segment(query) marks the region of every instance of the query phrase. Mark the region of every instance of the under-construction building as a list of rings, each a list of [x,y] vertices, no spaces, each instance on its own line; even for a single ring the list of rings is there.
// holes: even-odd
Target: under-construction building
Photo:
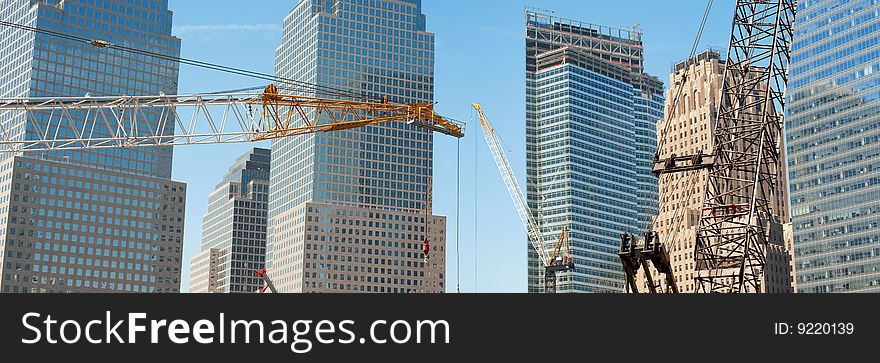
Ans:
[[[624,278],[617,254],[620,233],[624,231],[636,233],[641,225],[646,227],[657,212],[657,178],[650,173],[656,143],[655,120],[662,119],[663,85],[659,79],[644,73],[642,31],[636,28],[630,30],[611,28],[561,18],[547,12],[526,10],[526,123],[527,195],[529,205],[550,249],[564,227],[570,227],[571,252],[576,269],[558,274],[557,292],[622,292]],[[530,292],[542,292],[544,269],[533,248],[528,246],[528,284]]]
[[[718,112],[723,83],[725,61],[717,50],[707,50],[674,65],[670,77],[670,84],[665,105],[667,120],[657,120],[657,133],[662,140],[658,154],[661,161],[674,156],[711,154],[714,149],[713,129]],[[681,293],[690,293],[697,291],[694,280],[695,263],[694,252],[703,204],[706,193],[705,188],[708,169],[701,169],[678,173],[663,174],[659,181],[659,213],[653,226],[659,242],[665,245],[676,284]],[[771,237],[775,237],[768,246],[764,285],[766,292],[777,293],[792,292],[790,226],[778,222],[788,223],[788,214],[786,186],[782,183],[779,187],[780,193],[775,205],[781,219],[773,224]],[[644,271],[640,270],[637,276],[637,285],[641,291],[648,291]],[[665,277],[651,266],[655,286],[664,286]],[[785,179],[783,170],[781,179]]]

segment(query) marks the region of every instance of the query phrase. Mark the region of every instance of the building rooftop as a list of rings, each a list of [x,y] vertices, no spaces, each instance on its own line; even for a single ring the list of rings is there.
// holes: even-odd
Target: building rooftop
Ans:
[[[726,62],[726,60],[721,59],[721,52],[718,50],[711,47],[699,53],[694,56],[674,64],[672,68],[672,72],[676,73],[684,69],[693,64],[698,63],[702,61],[715,59],[722,63]]]
[[[629,70],[615,63],[604,60],[587,51],[570,47],[561,48],[541,53],[537,55],[537,69],[539,72],[559,66],[569,64],[615,79],[622,82],[631,83],[632,81]]]
[[[639,26],[634,24],[631,29],[627,29],[598,25],[556,16],[552,11],[537,8],[527,7],[526,12],[527,23],[533,26],[551,28],[554,30],[567,32],[582,35],[592,36],[603,39],[631,44],[641,44],[643,31]]]

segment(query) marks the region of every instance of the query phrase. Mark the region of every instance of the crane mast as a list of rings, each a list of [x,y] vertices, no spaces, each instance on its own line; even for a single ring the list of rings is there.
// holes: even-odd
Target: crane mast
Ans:
[[[521,189],[510,164],[504,152],[497,134],[485,115],[481,105],[472,102],[472,105],[476,111],[483,131],[485,139],[523,225],[526,229],[529,240],[545,270],[545,293],[556,293],[556,276],[558,272],[572,270],[574,266],[570,253],[568,228],[564,228],[559,237],[553,252],[549,256],[545,246],[543,234],[538,223],[529,209],[526,198]]]
[[[696,286],[699,292],[750,293],[763,292],[763,280],[767,247],[773,238],[771,224],[780,223],[779,208],[781,173],[784,169],[784,161],[781,157],[782,137],[782,122],[785,105],[785,91],[790,57],[797,0],[737,0],[734,16],[732,35],[729,47],[720,108],[714,132],[716,161],[709,167],[706,195],[703,204],[695,250]]]
[[[773,226],[782,223],[781,216],[785,204],[782,200],[784,161],[782,157],[782,123],[785,106],[785,93],[797,4],[797,0],[736,0],[735,9],[718,114],[713,131],[714,150],[711,155],[697,155],[673,156],[665,160],[656,160],[653,170],[657,175],[707,169],[708,174],[694,251],[696,291],[711,293],[757,293],[765,291],[764,273],[769,243],[781,244],[781,229]]]

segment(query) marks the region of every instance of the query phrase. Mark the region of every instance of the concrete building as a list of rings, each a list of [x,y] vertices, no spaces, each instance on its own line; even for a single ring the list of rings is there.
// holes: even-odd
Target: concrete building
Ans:
[[[431,215],[431,190],[433,134],[412,124],[390,123],[328,134],[317,134],[277,140],[272,144],[272,170],[270,184],[267,269],[281,292],[397,293],[445,291],[445,217]],[[276,72],[280,77],[357,92],[376,99],[386,98],[395,103],[429,102],[433,100],[434,35],[426,31],[426,19],[419,0],[333,1],[301,0],[284,20],[283,41],[277,51]],[[427,264],[422,259],[421,246],[427,237],[432,250]]]
[[[880,40],[880,3],[869,1],[845,1],[820,0],[799,3],[788,86],[788,111],[786,123],[796,271],[798,292],[811,293],[880,292],[880,225],[878,221],[880,185],[880,106],[878,102],[878,86],[880,82],[880,50],[876,45]]]
[[[665,105],[665,113],[671,120],[657,120],[656,125],[657,133],[663,141],[659,151],[660,159],[665,159],[674,154],[680,156],[700,153],[712,154],[714,149],[713,129],[718,113],[723,83],[725,62],[717,51],[707,50],[674,65]],[[704,198],[708,171],[704,170],[668,174],[661,177],[659,183],[659,213],[653,226],[661,243],[666,244],[677,286],[682,293],[692,293],[698,291],[694,279],[694,251]],[[794,292],[791,286],[791,251],[783,239],[791,234],[783,233],[790,228],[786,194],[782,192],[782,196],[775,206],[781,218],[774,225],[773,241],[768,248],[764,282],[765,292],[778,293]],[[642,292],[647,290],[644,272],[640,270],[636,280]],[[651,267],[655,283],[665,287],[664,276]],[[673,112],[674,101],[682,87],[681,97]],[[779,190],[787,190],[784,181]]]
[[[641,31],[609,28],[556,17],[542,12],[526,11],[526,123],[527,195],[529,206],[542,226],[549,249],[564,226],[569,226],[575,270],[558,275],[557,290],[561,292],[622,292],[624,277],[617,254],[620,234],[649,228],[651,219],[657,212],[657,180],[650,171],[656,142],[655,122],[662,118],[663,84],[658,78],[644,74]],[[543,284],[543,269],[530,245],[528,263],[529,292],[541,292]]]
[[[171,181],[173,151],[169,148],[132,148],[0,155],[0,290],[11,293],[76,292],[179,293],[186,185]],[[122,52],[97,50],[89,45],[4,26],[0,31],[0,97],[96,96],[177,93],[178,66],[176,62],[132,55]],[[171,36],[172,15],[166,1],[104,0],[9,0],[0,2],[0,15],[6,21],[157,52],[170,56],[179,56],[180,40]],[[13,134],[4,137],[30,139],[47,123],[48,113],[5,112],[0,119]],[[146,113],[141,116],[145,125],[159,125],[160,114]],[[165,133],[173,133],[173,123],[168,123]],[[57,132],[72,135],[72,130],[64,129]]]
[[[268,187],[270,172],[270,150],[255,148],[238,158],[209,198],[209,205],[203,219],[202,246],[201,252],[192,258],[191,268],[190,293],[251,293],[261,288],[264,283],[254,274],[265,267],[265,254],[268,205]]]
[[[219,259],[220,249],[216,248],[210,248],[202,250],[197,254],[191,258],[190,273],[190,278],[189,293],[218,293],[218,271],[220,268],[220,263]]]

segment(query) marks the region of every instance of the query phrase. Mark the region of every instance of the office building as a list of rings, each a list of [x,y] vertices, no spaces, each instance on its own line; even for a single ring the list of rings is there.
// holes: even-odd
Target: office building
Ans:
[[[161,293],[179,292],[186,185],[171,180],[172,152],[171,148],[131,148],[121,149],[5,154],[0,155],[0,284],[1,292],[20,293],[64,292]],[[93,46],[26,30],[4,27],[0,31],[0,97],[99,96],[157,94],[177,94],[178,63]],[[6,21],[90,39],[98,39],[172,56],[179,56],[181,41],[171,35],[172,13],[168,10],[167,1],[103,0],[3,0],[0,13]],[[12,134],[3,137],[23,139],[35,138],[49,120],[49,113],[26,113],[17,111],[0,114],[0,120]],[[140,116],[143,124],[158,128],[161,115],[147,112]],[[57,129],[60,135],[74,136],[74,129]],[[173,133],[173,123],[168,123],[163,132]]]
[[[201,252],[193,257],[191,265],[190,293],[251,293],[260,289],[263,283],[256,273],[265,267],[266,228],[268,208],[268,189],[271,155],[268,149],[256,148],[239,157],[210,196],[208,208],[203,218],[202,245]]]
[[[272,144],[272,169],[270,184],[267,268],[280,292],[400,293],[445,291],[445,217],[431,215],[431,190],[433,135],[424,129],[402,123],[391,123],[326,134],[316,134],[278,140]],[[276,71],[279,76],[303,82],[353,91],[371,98],[401,103],[433,101],[434,35],[426,31],[426,19],[419,0],[332,1],[301,0],[284,20],[282,45],[277,50]],[[421,248],[426,237],[431,248],[427,264],[423,259]]]
[[[799,2],[788,85],[788,104],[786,126],[793,229],[793,240],[798,293],[880,292],[880,227],[877,214],[880,210],[880,170],[876,167],[880,156],[880,109],[878,90],[880,83],[880,50],[876,45],[880,40],[880,5],[875,1],[821,1]]]
[[[659,151],[660,160],[665,160],[674,154],[680,156],[702,154],[707,155],[714,153],[713,129],[719,111],[724,75],[725,61],[717,51],[706,50],[673,66],[669,81],[671,86],[666,96],[665,113],[669,120],[661,119],[656,122],[657,133],[663,141]],[[681,293],[698,292],[694,279],[695,264],[694,259],[695,244],[707,185],[708,169],[699,170],[663,175],[659,182],[659,214],[654,224],[654,230],[657,234],[658,241],[666,245],[677,287]],[[773,237],[766,253],[767,257],[763,287],[766,293],[793,293],[792,284],[790,249],[785,241],[778,238],[790,236],[786,193],[780,193],[781,197],[776,202],[775,207],[780,219],[773,222]],[[656,286],[666,287],[665,277],[652,267],[651,275]],[[640,270],[636,281],[640,291],[647,291],[644,270]],[[783,191],[787,189],[784,181],[779,187]],[[674,98],[681,95],[676,106]]]
[[[526,122],[527,196],[529,205],[542,227],[549,249],[564,226],[569,226],[575,270],[558,275],[558,292],[621,292],[624,278],[617,252],[620,234],[648,229],[657,211],[657,178],[650,172],[656,141],[655,120],[662,119],[663,81],[644,73],[642,33],[637,29],[628,30],[611,28],[561,18],[539,11],[526,11]],[[528,246],[529,292],[542,292],[543,270],[532,248]]]

